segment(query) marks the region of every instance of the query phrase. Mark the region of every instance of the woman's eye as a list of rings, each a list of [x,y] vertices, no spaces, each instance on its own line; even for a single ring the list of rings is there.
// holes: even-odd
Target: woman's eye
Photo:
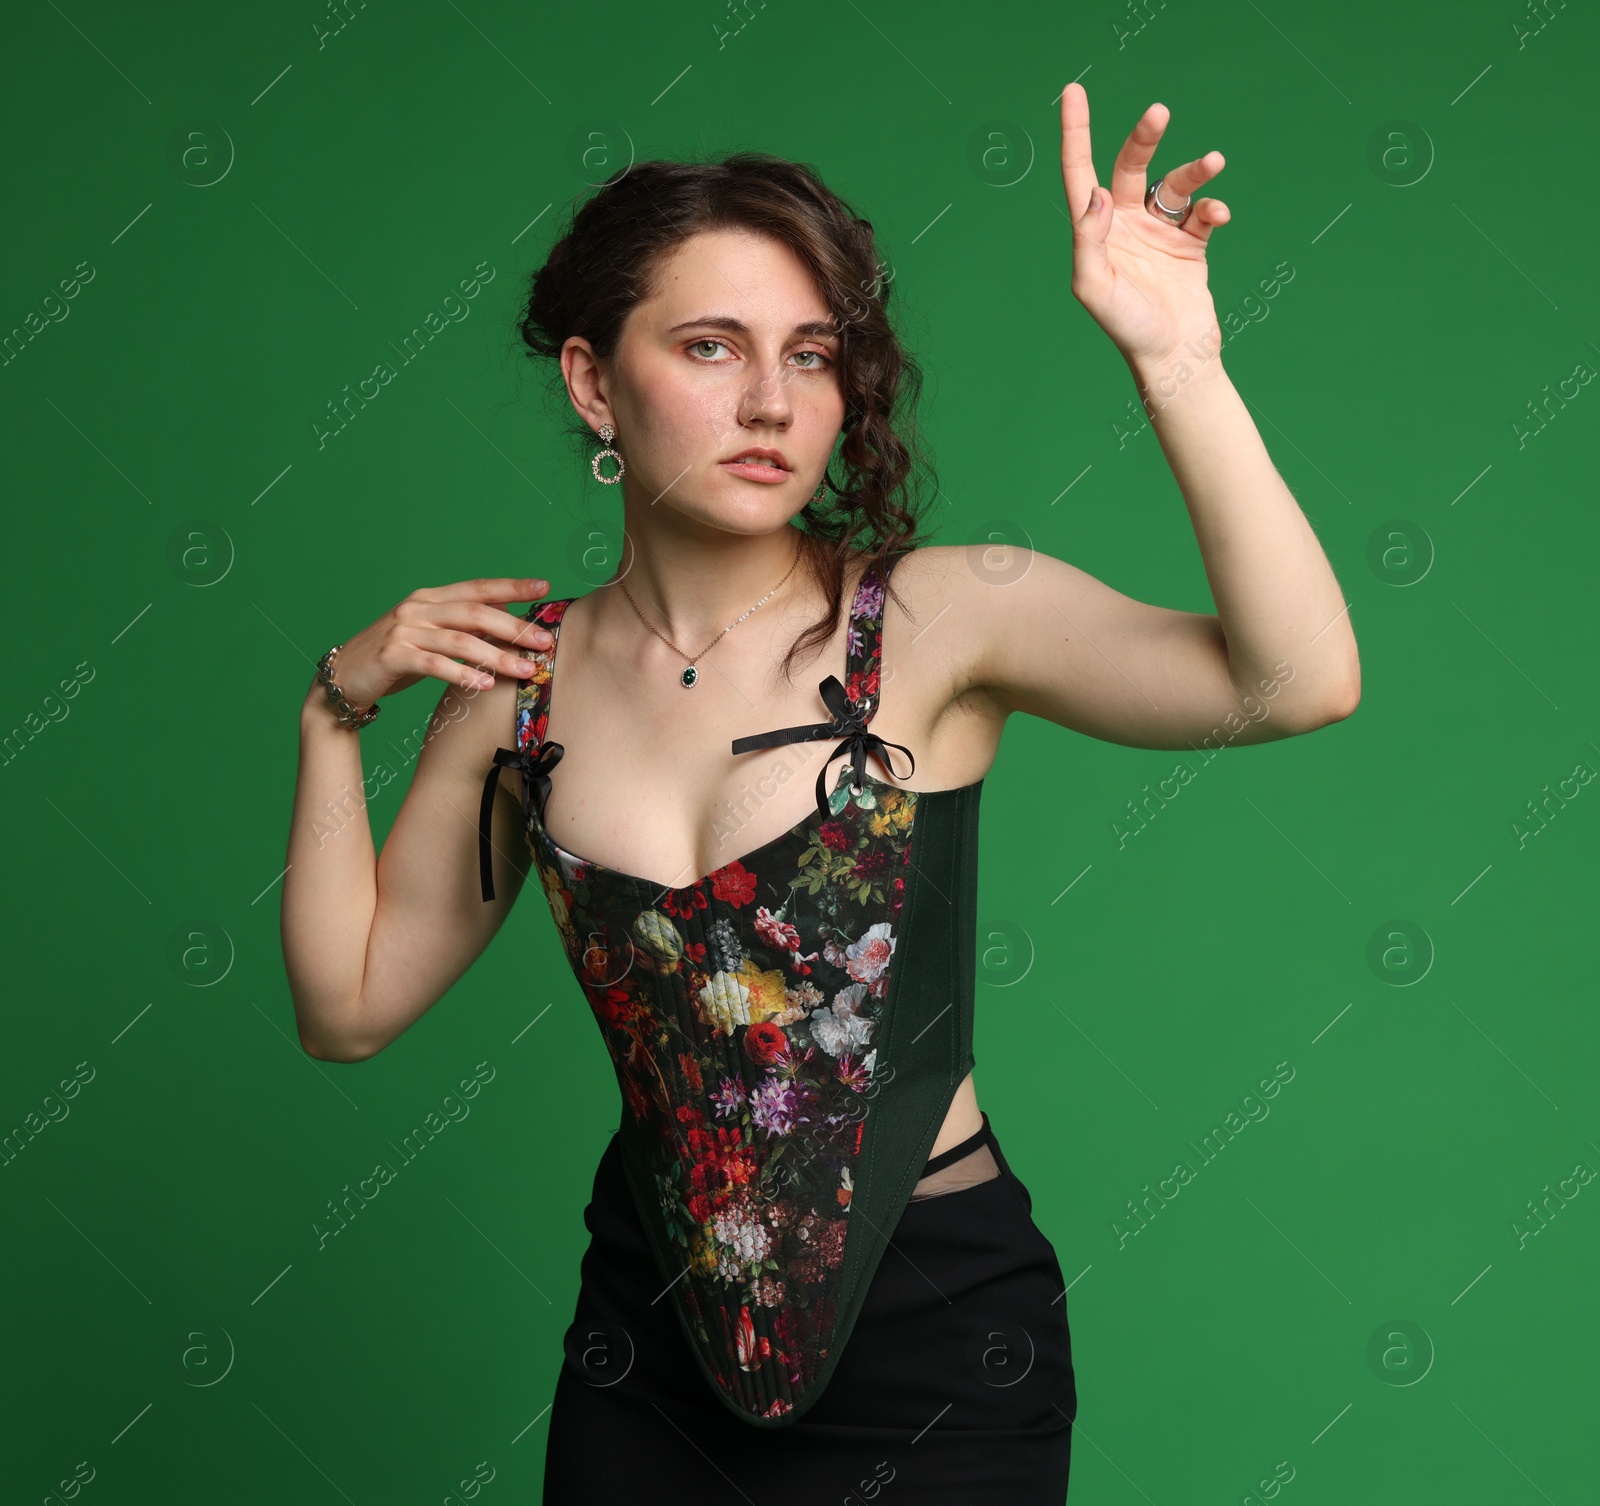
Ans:
[[[720,340],[709,339],[692,342],[688,348],[693,352],[708,351],[712,353],[720,349],[726,348]],[[710,359],[709,354],[702,358]]]
[[[796,352],[797,357],[808,357],[812,359],[801,369],[821,370],[828,364],[828,358],[824,353],[813,350]]]

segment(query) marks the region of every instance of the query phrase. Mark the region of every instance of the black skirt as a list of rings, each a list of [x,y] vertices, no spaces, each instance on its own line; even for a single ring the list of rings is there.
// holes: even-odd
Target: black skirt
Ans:
[[[543,1499],[546,1506],[652,1505],[811,1506],[818,1502],[866,1503],[880,1497],[909,1506],[1060,1506],[1066,1499],[1076,1397],[1062,1272],[1054,1248],[1031,1218],[1031,1194],[1008,1166],[985,1113],[981,1132],[928,1163],[919,1189],[941,1185],[928,1175],[985,1148],[998,1175],[909,1201],[872,1279],[860,1313],[826,1389],[803,1416],[787,1429],[756,1429],[730,1412],[695,1368],[631,1201],[615,1136],[602,1156],[584,1221],[591,1235],[550,1416]]]

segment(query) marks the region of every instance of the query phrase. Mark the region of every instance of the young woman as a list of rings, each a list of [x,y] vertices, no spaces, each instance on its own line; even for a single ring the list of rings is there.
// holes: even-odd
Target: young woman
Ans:
[[[1181,748],[1227,724],[1236,743],[1295,736],[1349,715],[1360,697],[1356,647],[1335,575],[1222,368],[1204,250],[1225,206],[1192,195],[1224,165],[1215,151],[1146,184],[1167,111],[1152,104],[1118,152],[1108,192],[1096,186],[1084,89],[1062,93],[1064,183],[1073,223],[1072,291],[1124,354],[1188,506],[1219,612],[1191,613],[1139,603],[1056,558],[921,546],[918,454],[908,418],[919,375],[896,340],[872,230],[803,166],[750,152],[708,164],[641,163],[590,198],[532,281],[522,337],[558,369],[600,479],[618,484],[626,545],[615,578],[583,596],[549,600],[547,580],[492,578],[418,590],[325,658],[306,700],[282,929],[302,1044],[319,1059],[354,1062],[384,1049],[450,988],[491,940],[532,868],[617,1071],[622,1117],[595,1175],[581,1288],[550,1419],[545,1501],[856,1501],[1056,1503],[1064,1499],[1076,1402],[1061,1268],[975,1094],[972,1051],[977,803],[1007,717],[1018,710],[1127,746]],[[362,778],[355,729],[380,699],[432,675],[451,686],[381,858],[363,821],[318,845],[317,818]]]

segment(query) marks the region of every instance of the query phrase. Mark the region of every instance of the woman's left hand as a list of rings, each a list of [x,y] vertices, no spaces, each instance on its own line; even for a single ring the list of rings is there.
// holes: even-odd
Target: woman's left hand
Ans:
[[[1220,343],[1220,330],[1207,283],[1206,245],[1211,230],[1231,218],[1226,205],[1214,198],[1198,199],[1181,227],[1160,219],[1145,205],[1146,171],[1171,115],[1163,104],[1152,104],[1133,128],[1114,160],[1110,191],[1098,187],[1091,150],[1088,98],[1083,85],[1073,82],[1062,93],[1062,171],[1073,229],[1072,292],[1129,361],[1165,362],[1183,351],[1213,354]],[[1163,175],[1161,202],[1175,208],[1225,167],[1223,154],[1214,150]]]

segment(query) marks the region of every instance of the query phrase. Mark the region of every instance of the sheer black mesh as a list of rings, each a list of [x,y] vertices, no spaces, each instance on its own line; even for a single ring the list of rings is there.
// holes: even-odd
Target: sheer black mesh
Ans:
[[[987,1143],[982,1143],[955,1163],[922,1177],[914,1187],[910,1200],[916,1201],[953,1192],[1000,1176],[1000,1169]]]

